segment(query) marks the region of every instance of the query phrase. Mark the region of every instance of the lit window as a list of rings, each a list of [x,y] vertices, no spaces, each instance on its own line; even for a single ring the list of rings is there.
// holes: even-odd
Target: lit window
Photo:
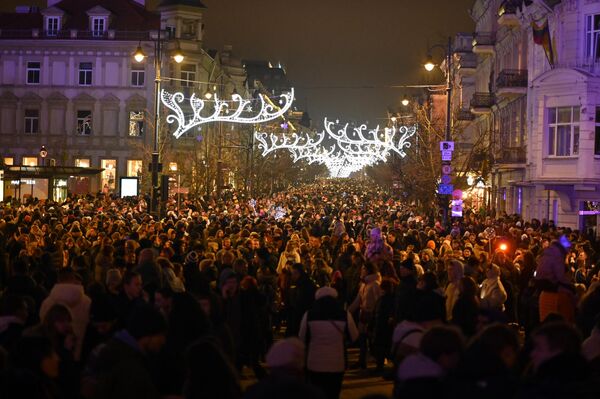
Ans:
[[[143,171],[142,167],[143,165],[142,160],[128,160],[127,163],[127,177],[137,177],[141,176]]]
[[[39,84],[40,82],[41,66],[40,62],[28,62],[27,65],[27,84]]]
[[[56,16],[48,16],[50,17],[46,17],[46,35],[49,36],[57,36],[58,33],[60,29],[60,17]]]
[[[99,37],[103,36],[106,30],[106,17],[93,17],[92,20],[92,35],[95,37]]]
[[[92,85],[92,63],[88,62],[83,62],[79,64],[79,85],[83,85],[85,86]]]
[[[38,164],[38,158],[36,157],[23,157],[22,160],[22,165],[25,166],[37,166]]]
[[[580,107],[557,107],[548,109],[548,155],[560,157],[578,155],[579,149],[579,131]]]
[[[91,164],[91,162],[89,158],[86,158],[82,159],[75,159],[75,166],[78,167],[89,168]]]
[[[39,133],[39,110],[35,109],[26,109],[24,117],[24,129],[25,133]]]
[[[92,132],[92,111],[88,110],[77,110],[77,133],[81,135],[90,135]]]
[[[101,167],[103,170],[101,173],[101,179],[102,191],[106,193],[110,190],[114,190],[116,186],[116,179],[117,159],[102,159],[101,162]]]
[[[9,166],[10,166],[14,165],[14,158],[12,157],[4,157],[4,165]]]
[[[144,86],[145,82],[145,72],[144,65],[142,64],[134,64],[132,65],[131,76],[131,85],[137,87],[139,87]]]
[[[134,137],[139,137],[143,135],[145,127],[144,115],[144,111],[129,111],[129,136]]]

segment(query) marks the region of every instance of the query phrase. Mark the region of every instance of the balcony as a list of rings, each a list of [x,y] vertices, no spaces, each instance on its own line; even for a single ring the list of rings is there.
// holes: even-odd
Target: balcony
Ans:
[[[517,2],[513,0],[505,0],[500,7],[498,11],[498,23],[500,26],[511,27],[515,27],[520,26],[520,21],[517,16],[517,12],[518,6]]]
[[[491,108],[495,103],[495,98],[493,94],[489,93],[477,92],[473,96],[470,102],[471,112],[476,115],[480,115],[487,114],[491,112]]]
[[[68,30],[46,31],[38,29],[0,29],[0,40],[5,39],[13,40],[18,39],[26,40],[31,39],[54,40],[88,40],[111,41],[142,41],[151,39],[149,31],[120,31],[110,30],[102,32],[77,30],[76,29]]]
[[[458,121],[470,121],[474,120],[475,117],[471,111],[472,110],[466,109],[462,109],[457,112],[456,117]]]
[[[500,97],[507,98],[521,96],[527,94],[528,76],[528,70],[506,69],[500,72],[496,81],[496,94]]]
[[[463,76],[475,74],[478,62],[476,54],[470,53],[466,53],[459,56],[459,60],[457,62],[458,73]]]
[[[500,153],[500,157],[496,161],[497,164],[507,165],[508,164],[526,164],[526,147],[508,147],[506,148],[502,148]]]
[[[494,32],[478,32],[474,34],[474,38],[472,42],[473,48],[473,53],[483,55],[493,55],[495,52],[494,46],[495,44],[495,36]]]

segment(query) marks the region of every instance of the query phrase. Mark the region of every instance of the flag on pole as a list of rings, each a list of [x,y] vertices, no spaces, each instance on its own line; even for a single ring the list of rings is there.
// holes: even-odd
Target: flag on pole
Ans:
[[[531,23],[533,31],[533,40],[535,44],[542,46],[545,52],[546,57],[551,67],[553,67],[555,62],[555,53],[549,29],[548,21],[547,18],[541,26],[537,25],[533,20]]]

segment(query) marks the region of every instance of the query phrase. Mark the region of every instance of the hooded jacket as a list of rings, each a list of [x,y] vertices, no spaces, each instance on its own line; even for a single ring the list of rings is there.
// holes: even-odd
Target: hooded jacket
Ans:
[[[64,283],[58,283],[52,289],[49,295],[42,303],[40,311],[40,319],[44,319],[49,309],[56,304],[60,304],[66,306],[70,311],[72,319],[73,331],[77,341],[74,356],[75,360],[79,360],[83,341],[89,320],[89,312],[91,300],[84,292],[83,286],[78,284]]]

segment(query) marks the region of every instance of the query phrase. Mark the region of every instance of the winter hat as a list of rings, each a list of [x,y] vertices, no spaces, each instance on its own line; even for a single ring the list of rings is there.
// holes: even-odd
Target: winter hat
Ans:
[[[233,278],[237,278],[237,274],[230,268],[224,268],[219,277],[219,287],[222,287],[227,281],[228,280]]]
[[[271,347],[266,356],[266,362],[269,368],[274,369],[274,368],[301,371],[304,369],[305,349],[304,343],[297,337],[291,337],[278,341]]]
[[[152,306],[148,304],[140,304],[133,308],[127,322],[127,331],[136,339],[160,334],[167,332],[167,325],[166,321],[160,312]]]
[[[435,241],[431,240],[430,239],[427,243],[427,247],[432,250],[435,250],[436,246]]]
[[[315,299],[318,300],[325,297],[329,296],[330,297],[337,298],[338,296],[337,290],[331,287],[326,286],[318,289],[315,294]]]
[[[199,259],[198,253],[195,251],[190,251],[187,255],[185,259],[185,264],[197,264]]]

